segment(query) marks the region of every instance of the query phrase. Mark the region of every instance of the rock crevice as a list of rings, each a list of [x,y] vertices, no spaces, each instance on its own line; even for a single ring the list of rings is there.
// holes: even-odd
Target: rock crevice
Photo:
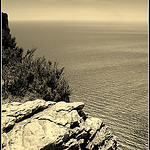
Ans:
[[[63,150],[61,149],[68,150],[85,150],[112,149],[117,150],[117,143],[116,139],[111,132],[107,127],[100,119],[92,117],[88,117],[83,111],[84,103],[78,102],[71,103],[59,102],[58,103],[52,102],[47,102],[43,100],[37,99],[39,100],[29,101],[23,104],[14,102],[9,104],[2,105],[2,149],[9,150],[9,149],[26,150],[32,149],[35,150]]]

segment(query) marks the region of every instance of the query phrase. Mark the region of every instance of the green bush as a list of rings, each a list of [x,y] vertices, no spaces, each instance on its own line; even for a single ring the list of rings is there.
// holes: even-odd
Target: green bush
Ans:
[[[63,72],[64,68],[59,69],[57,63],[52,64],[50,61],[46,61],[45,57],[41,58],[33,59],[33,56],[35,51],[34,49],[29,51],[27,51],[26,56],[22,57],[21,61],[17,61],[12,57],[9,59],[11,60],[9,64],[3,64],[2,73],[2,78],[4,82],[2,89],[3,98],[6,99],[9,95],[16,96],[24,97],[31,94],[35,96],[36,97],[40,97],[45,100],[48,101],[64,101],[69,102],[69,97],[70,93],[69,86],[63,76]],[[2,58],[6,57],[4,54]]]
[[[60,101],[64,101],[69,102],[69,98],[70,94],[69,86],[65,79],[63,75],[64,68],[58,68],[58,64],[56,62],[54,63],[50,62],[52,61],[48,61],[43,57],[37,58],[33,58],[35,50],[36,49],[28,50],[24,56],[23,55],[23,48],[17,47],[16,45],[15,38],[10,38],[12,39],[6,38],[4,36],[2,44],[4,43],[2,50],[2,82],[3,80],[2,87],[2,97],[4,101],[11,97],[11,101],[23,101],[23,99],[29,100],[33,98],[41,98],[47,101],[53,101],[57,102]],[[7,39],[9,39],[9,44],[11,40],[11,44],[7,45]]]

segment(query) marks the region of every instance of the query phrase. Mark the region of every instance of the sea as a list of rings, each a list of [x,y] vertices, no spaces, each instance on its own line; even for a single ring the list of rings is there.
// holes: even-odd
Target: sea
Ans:
[[[148,25],[138,22],[101,22],[79,21],[10,21],[9,26],[11,31],[12,37],[15,36],[18,46],[23,47],[24,51],[31,49],[36,48],[35,57],[44,57],[48,60],[58,63],[58,67],[65,67],[64,76],[69,84],[71,91],[70,101],[75,102],[80,101],[85,103],[84,111],[90,116],[97,117],[101,119],[111,130],[116,137],[120,148],[124,150],[148,150],[148,70]]]

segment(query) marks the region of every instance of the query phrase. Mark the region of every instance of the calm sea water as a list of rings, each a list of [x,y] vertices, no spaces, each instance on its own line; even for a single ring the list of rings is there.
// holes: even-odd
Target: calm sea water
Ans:
[[[138,23],[136,24],[119,23],[113,24],[114,23],[67,22],[52,21],[50,22],[10,22],[11,34],[16,37],[18,45],[23,47],[25,50],[37,47],[36,56],[45,56],[47,59],[58,62],[60,67],[65,66],[65,75],[70,85],[71,91],[72,89],[71,101],[81,101],[85,103],[85,111],[92,116],[101,118],[113,131],[117,138],[121,148],[126,150],[130,149],[131,150],[140,149],[144,150],[148,149],[148,35],[147,26]]]

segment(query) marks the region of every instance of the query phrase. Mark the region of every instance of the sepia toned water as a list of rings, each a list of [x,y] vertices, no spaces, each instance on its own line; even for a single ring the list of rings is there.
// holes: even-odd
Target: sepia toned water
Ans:
[[[119,23],[77,22],[63,22],[56,21],[44,22],[10,22],[11,34],[16,37],[17,43],[18,45],[23,47],[25,50],[37,47],[36,56],[45,56],[48,60],[57,61],[60,67],[65,67],[65,74],[66,78],[69,83],[72,92],[71,101],[81,101],[85,103],[85,112],[92,116],[101,118],[106,125],[109,126],[116,136],[118,140],[120,148],[127,150],[133,150],[137,149],[148,150],[148,38],[146,25],[138,23],[133,24],[125,23]]]

